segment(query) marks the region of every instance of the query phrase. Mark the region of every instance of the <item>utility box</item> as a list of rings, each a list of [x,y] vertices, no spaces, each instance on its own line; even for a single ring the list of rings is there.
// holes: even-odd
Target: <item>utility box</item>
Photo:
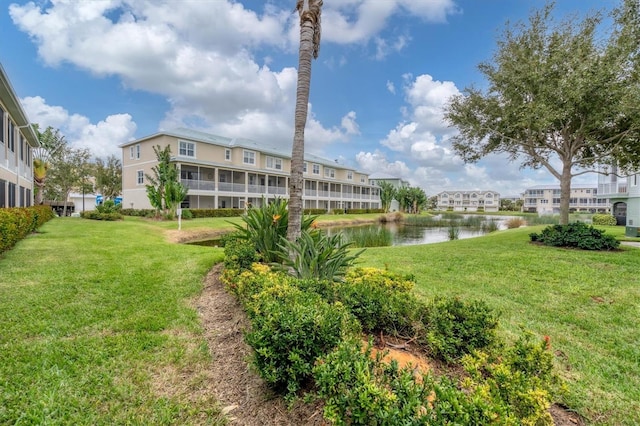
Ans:
[[[625,236],[630,237],[640,237],[640,227],[630,226],[626,226],[625,232]]]

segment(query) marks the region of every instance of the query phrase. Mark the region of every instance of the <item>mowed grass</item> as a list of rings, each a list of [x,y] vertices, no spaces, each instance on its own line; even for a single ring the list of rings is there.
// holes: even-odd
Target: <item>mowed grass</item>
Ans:
[[[477,238],[427,245],[403,247],[369,248],[361,257],[363,266],[385,267],[392,271],[415,274],[417,281],[417,291],[426,297],[452,295],[467,299],[481,299],[501,313],[502,332],[508,340],[521,333],[521,327],[550,338],[559,371],[569,384],[569,393],[562,402],[582,415],[592,424],[615,425],[640,425],[640,249],[626,247],[614,252],[592,252],[554,248],[529,244],[528,233],[540,231],[544,226],[538,226],[498,232]],[[624,233],[624,227],[607,227],[619,235]]]
[[[223,420],[216,402],[206,389],[214,378],[209,377],[207,367],[212,363],[196,312],[188,303],[201,292],[204,274],[223,257],[221,249],[171,244],[165,241],[158,226],[144,220],[128,218],[122,222],[103,222],[72,218],[57,218],[44,225],[40,232],[18,243],[14,249],[0,256],[0,424],[54,424],[95,425],[128,424],[222,424]]]
[[[207,366],[211,361],[195,310],[188,303],[201,292],[203,277],[213,264],[222,260],[222,249],[167,243],[162,232],[177,228],[177,222],[159,222],[136,218],[114,223],[62,218],[56,219],[0,257],[0,424],[222,424],[219,408],[206,388],[214,378],[207,375]],[[362,264],[416,275],[418,292],[427,298],[442,294],[482,299],[502,313],[502,332],[508,339],[518,335],[522,326],[542,336],[550,336],[559,371],[568,381],[570,391],[563,402],[598,425],[640,424],[640,248],[624,248],[617,252],[594,253],[529,245],[528,233],[541,231],[543,226],[496,232],[483,237],[421,246],[370,248],[361,256]],[[182,221],[183,229],[234,229],[224,218]],[[379,215],[321,216],[320,222],[339,219],[345,222],[376,219]],[[620,238],[624,233],[624,227],[605,227]]]

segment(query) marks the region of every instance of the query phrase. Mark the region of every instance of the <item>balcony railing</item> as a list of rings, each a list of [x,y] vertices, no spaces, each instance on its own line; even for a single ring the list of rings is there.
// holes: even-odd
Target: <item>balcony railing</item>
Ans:
[[[272,186],[268,186],[268,193],[271,194],[282,195],[286,195],[287,193],[287,188],[285,187]]]
[[[191,190],[200,190],[215,191],[215,182],[211,181],[201,180],[185,179],[181,179],[181,183]]]
[[[222,182],[218,183],[218,190],[224,192],[236,192],[241,193],[245,192],[245,184],[243,183],[233,183]]]
[[[622,183],[618,183],[600,184],[598,186],[598,196],[608,195],[615,194],[628,194],[628,189],[627,182]]]

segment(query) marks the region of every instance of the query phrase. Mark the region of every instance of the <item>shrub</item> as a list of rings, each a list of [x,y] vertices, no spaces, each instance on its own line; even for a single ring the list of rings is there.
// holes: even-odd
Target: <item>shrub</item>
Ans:
[[[512,420],[510,424],[535,425],[552,425],[553,421],[549,413],[549,408],[554,394],[562,391],[563,387],[558,377],[553,371],[553,357],[548,340],[542,340],[537,343],[533,342],[532,333],[525,333],[511,346],[502,351],[500,356],[479,352],[464,357],[462,363],[469,376],[462,383],[464,391],[483,401],[489,406],[502,407],[504,418]]]
[[[285,267],[292,271],[293,275],[302,279],[335,280],[340,280],[346,272],[347,268],[355,262],[363,250],[353,253],[348,250],[350,243],[343,243],[340,234],[329,236],[322,232],[304,230],[298,240],[294,243],[282,238],[278,257]],[[293,258],[288,257],[290,252]]]
[[[237,235],[230,234],[224,237],[224,251],[225,255],[224,264],[226,268],[230,269],[243,270],[250,269],[252,264],[258,261],[258,255],[255,248],[251,242],[247,240],[239,238]]]
[[[604,231],[597,229],[582,222],[577,222],[566,225],[555,225],[549,226],[542,230],[540,234],[532,233],[529,235],[532,242],[538,242],[550,246],[576,248],[587,250],[610,250],[618,248],[620,243],[612,235],[604,235]]]
[[[451,362],[474,350],[489,347],[497,342],[496,331],[498,323],[498,317],[483,301],[476,301],[466,302],[458,298],[437,298],[427,305],[426,312],[425,325],[426,335],[421,338],[423,344],[427,345],[433,356],[447,362]]]
[[[396,361],[389,364],[382,362],[383,353],[379,352],[374,355],[370,344],[363,347],[362,342],[355,340],[345,340],[336,349],[318,362],[313,370],[318,396],[324,400],[324,417],[336,425],[385,425],[408,424],[428,424],[426,420],[430,382],[426,380],[416,380],[410,368],[399,369]]]
[[[506,225],[508,229],[512,229],[519,228],[527,224],[523,217],[515,217],[506,221]]]
[[[122,208],[124,209],[121,209],[120,213],[125,216],[144,217],[151,217],[155,216],[155,210],[153,209],[134,209],[130,208],[126,209]]]
[[[121,213],[121,204],[116,205],[114,200],[108,199],[101,204],[96,206],[96,209],[92,211],[84,211],[80,214],[82,218],[94,220],[100,220],[111,221],[122,220],[123,216]]]
[[[35,206],[37,207],[17,208],[4,208],[0,209],[0,253],[12,248],[17,242],[24,238],[37,229],[43,224],[54,217],[54,213],[49,206]]]
[[[250,306],[252,313],[251,330],[246,336],[246,341],[254,349],[253,364],[269,386],[291,397],[308,382],[312,375],[312,368],[317,358],[330,352],[346,337],[360,332],[359,325],[340,303],[330,304],[314,293],[306,293],[293,286],[276,284],[256,295]]]
[[[613,226],[617,225],[617,221],[615,217],[613,215],[607,214],[594,214],[592,217],[592,224],[594,225],[607,226]]]
[[[81,217],[87,219],[93,220],[114,221],[121,220],[123,219],[123,215],[117,212],[109,213],[101,213],[95,209],[91,211],[84,211],[80,213]]]
[[[182,213],[181,215],[182,219],[188,220],[193,219],[193,215],[190,209],[182,209]]]
[[[190,208],[191,213],[193,218],[204,218],[227,217],[236,217],[241,216],[245,213],[244,209],[223,208],[219,209],[194,209]]]

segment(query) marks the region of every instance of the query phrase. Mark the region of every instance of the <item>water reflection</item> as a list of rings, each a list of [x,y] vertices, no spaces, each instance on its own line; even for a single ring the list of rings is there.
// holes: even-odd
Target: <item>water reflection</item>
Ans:
[[[388,230],[392,236],[392,246],[398,246],[427,244],[450,241],[450,227],[439,227],[416,225],[407,225],[400,223],[388,223],[386,224],[364,225],[357,226],[360,228],[367,229],[365,228],[376,229],[383,228]],[[489,232],[480,227],[468,227],[460,226],[458,229],[458,239],[464,239],[476,237],[484,235]],[[507,229],[507,222],[513,216],[481,216],[483,223],[495,222],[498,230]],[[354,227],[329,227],[324,229],[331,235]],[[471,215],[464,215],[466,217]]]

